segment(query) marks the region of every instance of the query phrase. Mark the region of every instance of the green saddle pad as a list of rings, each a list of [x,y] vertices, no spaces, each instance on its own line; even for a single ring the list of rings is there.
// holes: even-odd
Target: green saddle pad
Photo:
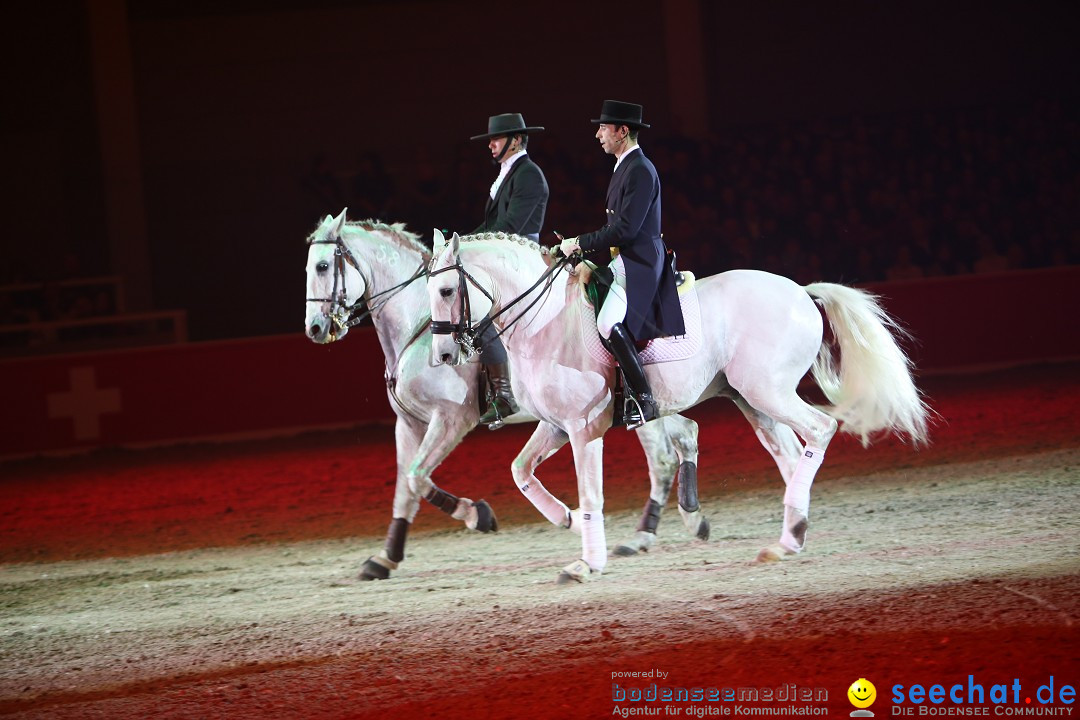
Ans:
[[[596,266],[592,270],[590,279],[586,286],[586,295],[593,306],[594,312],[598,317],[600,310],[614,280],[614,272],[607,266]]]

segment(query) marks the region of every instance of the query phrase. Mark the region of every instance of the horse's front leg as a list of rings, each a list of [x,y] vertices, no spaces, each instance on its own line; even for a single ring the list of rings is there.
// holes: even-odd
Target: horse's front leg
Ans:
[[[607,552],[603,510],[603,436],[591,437],[584,433],[571,434],[570,440],[573,451],[578,484],[582,541],[582,557],[564,568],[556,579],[560,584],[585,581],[599,576],[606,566]]]
[[[566,505],[551,494],[536,477],[535,472],[539,465],[560,449],[568,440],[566,433],[548,422],[540,422],[530,438],[513,462],[511,469],[515,484],[525,497],[552,523],[561,527],[573,527],[570,511]]]
[[[410,418],[399,416],[396,422],[395,431],[397,471],[392,514],[392,518],[383,550],[377,555],[368,558],[362,566],[359,577],[362,580],[377,580],[389,578],[391,571],[397,569],[404,556],[404,549],[410,525],[419,509],[419,496],[411,490],[407,477],[407,467],[422,439],[425,428],[422,424]]]
[[[457,519],[463,520],[469,528],[487,532],[497,530],[497,522],[490,507],[484,500],[474,503],[467,498],[458,498],[438,488],[430,479],[431,473],[459,443],[471,427],[468,423],[460,420],[447,421],[437,411],[427,426],[412,418],[399,417],[395,427],[397,459],[397,475],[392,519],[383,551],[365,561],[360,574],[362,580],[386,579],[404,558],[404,548],[409,527],[419,509],[419,501],[421,496]]]
[[[406,478],[412,492],[425,499],[453,518],[463,521],[468,528],[482,532],[492,532],[497,530],[497,521],[488,503],[483,500],[475,502],[468,498],[459,498],[436,486],[431,478],[432,473],[475,425],[475,416],[463,413],[456,407],[447,412],[440,409],[433,413],[421,443],[407,469]]]

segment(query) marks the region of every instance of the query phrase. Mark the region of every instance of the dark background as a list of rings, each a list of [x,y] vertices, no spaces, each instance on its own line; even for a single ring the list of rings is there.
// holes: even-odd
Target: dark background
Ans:
[[[0,283],[121,272],[137,306],[188,310],[191,340],[301,331],[306,236],[322,217],[350,206],[350,218],[377,216],[430,236],[432,226],[468,232],[481,218],[484,194],[495,174],[482,144],[467,140],[485,129],[487,115],[515,111],[548,130],[534,138],[529,151],[547,172],[553,195],[545,229],[575,234],[598,227],[610,161],[598,149],[590,122],[605,97],[640,102],[653,129],[641,137],[664,182],[665,230],[671,246],[706,272],[746,264],[797,275],[809,266],[819,278],[854,282],[884,277],[911,224],[929,224],[928,248],[958,251],[965,263],[937,271],[971,272],[985,237],[1018,267],[1076,263],[1078,28],[1074,3],[896,2],[672,2],[586,3],[557,0],[535,4],[422,2],[60,0],[8,4],[0,32],[6,102],[0,121],[6,180]],[[866,224],[858,238],[817,233],[817,222]],[[132,106],[130,127],[111,103],[118,97]],[[870,248],[866,266],[853,260],[859,247]],[[728,248],[741,243],[751,247],[742,257]]]

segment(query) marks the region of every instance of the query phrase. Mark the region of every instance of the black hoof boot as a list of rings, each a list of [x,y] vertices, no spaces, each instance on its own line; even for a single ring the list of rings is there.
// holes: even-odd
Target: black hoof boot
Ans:
[[[380,580],[390,579],[390,569],[376,562],[370,557],[363,565],[358,578],[363,581]]]
[[[483,533],[497,532],[498,528],[498,524],[497,519],[491,507],[484,499],[473,504],[477,512],[477,519],[476,530]]]

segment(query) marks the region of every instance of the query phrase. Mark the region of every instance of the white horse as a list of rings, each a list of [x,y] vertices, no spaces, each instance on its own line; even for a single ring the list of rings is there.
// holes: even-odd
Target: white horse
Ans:
[[[423,281],[431,255],[402,225],[389,225],[375,221],[347,222],[344,209],[336,219],[328,215],[308,238],[306,334],[315,343],[327,343],[346,337],[353,311],[367,304],[385,359],[388,397],[396,414],[397,477],[392,519],[383,551],[365,561],[359,577],[366,580],[387,578],[403,559],[407,533],[423,497],[471,529],[487,532],[497,530],[496,518],[487,502],[455,497],[432,483],[432,472],[479,422],[479,364],[474,362],[455,367],[430,367],[431,345],[427,295]],[[698,507],[696,486],[697,424],[686,418],[677,415],[639,430],[638,435],[648,461],[651,490],[638,532],[616,551],[624,555],[648,549],[655,541],[656,524],[676,476],[679,480],[680,513],[689,532],[707,540],[710,524]],[[581,530],[564,505],[561,516],[552,511],[552,523]],[[558,447],[567,441],[556,436],[551,439]],[[534,421],[522,414],[512,422]]]
[[[820,282],[802,287],[783,277],[752,270],[735,270],[697,281],[702,318],[700,351],[688,359],[646,366],[646,372],[662,415],[677,413],[711,397],[727,396],[737,404],[778,466],[786,485],[783,529],[778,544],[762,549],[758,560],[777,560],[803,550],[808,522],[811,485],[838,424],[867,443],[874,432],[892,431],[917,443],[926,441],[928,410],[914,384],[908,358],[892,336],[900,330],[870,293],[839,285]],[[582,558],[563,568],[558,581],[582,581],[602,572],[607,561],[603,517],[602,438],[612,423],[614,370],[592,357],[581,341],[579,326],[585,306],[578,283],[555,284],[549,292],[534,283],[548,267],[540,247],[527,239],[480,235],[446,241],[437,233],[428,287],[433,332],[432,357],[434,363],[453,365],[463,360],[457,337],[463,327],[484,316],[495,317],[515,369],[515,392],[520,404],[541,422],[512,467],[518,487],[536,484],[535,467],[555,450],[555,439],[567,435],[573,450],[583,522]],[[798,397],[797,383],[812,366],[813,376],[832,405],[819,410]],[[821,307],[831,326],[840,357],[824,339]],[[502,309],[523,296],[520,314]]]

